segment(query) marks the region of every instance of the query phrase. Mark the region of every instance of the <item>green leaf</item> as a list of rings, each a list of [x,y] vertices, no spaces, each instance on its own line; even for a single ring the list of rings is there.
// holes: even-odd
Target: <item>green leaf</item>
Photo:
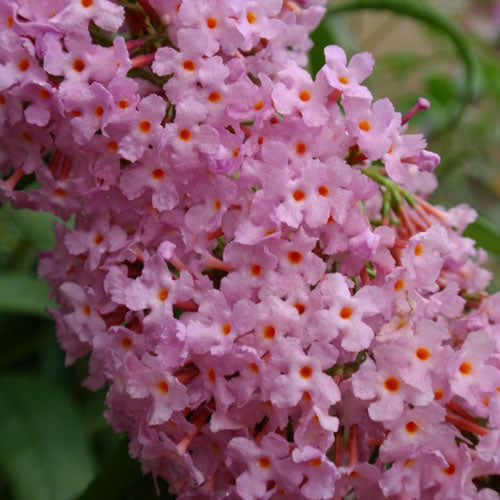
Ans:
[[[426,85],[429,96],[434,100],[435,99],[443,106],[451,106],[455,103],[458,96],[456,94],[456,88],[450,76],[444,73],[436,72],[426,75]]]
[[[478,219],[465,230],[464,235],[473,239],[477,242],[478,246],[486,250],[486,251],[500,255],[500,229],[488,220],[482,217],[478,217]]]
[[[0,207],[2,217],[8,218],[10,222],[14,224],[21,229],[25,238],[30,241],[35,248],[39,250],[47,250],[54,247],[54,242],[53,225],[54,221],[59,220],[54,216],[45,212],[38,212],[26,209],[20,210],[16,210],[8,205]]]
[[[69,500],[82,491],[93,476],[93,466],[82,423],[76,410],[67,394],[60,389],[33,375],[9,375],[0,378],[0,461],[4,475],[9,482],[17,500]]]
[[[325,63],[325,59],[323,51],[325,46],[335,43],[332,35],[326,23],[322,22],[311,35],[314,44],[309,53],[309,69],[313,78]]]
[[[53,305],[49,299],[49,289],[47,284],[43,281],[32,275],[20,273],[4,273],[0,275],[0,312],[29,314],[45,318],[49,317],[44,308]]]
[[[428,63],[428,57],[414,52],[406,51],[399,51],[385,54],[377,59],[377,64],[384,64],[388,69],[390,71],[400,80],[406,79],[410,77],[410,73],[420,68]]]
[[[464,68],[464,84],[455,109],[443,129],[449,129],[449,125],[455,125],[469,103],[475,95],[478,82],[478,67],[475,56],[473,55],[467,39],[459,28],[446,17],[425,3],[414,0],[352,0],[342,3],[336,3],[328,8],[327,15],[366,9],[388,11],[420,21],[446,35],[455,46]]]
[[[337,18],[333,16],[327,16],[310,35],[313,42],[313,46],[309,52],[309,66],[310,72],[314,77],[325,63],[324,46],[335,44],[342,46],[348,54],[353,54],[359,51],[351,32],[346,24],[342,22],[341,17]]]
[[[131,458],[128,453],[128,440],[124,439],[117,447],[115,451],[105,463],[97,476],[91,483],[82,495],[76,500],[174,500],[175,496],[168,493],[166,483],[159,484],[162,494],[160,497],[156,496],[153,480],[151,474],[145,475],[142,474],[139,462]]]

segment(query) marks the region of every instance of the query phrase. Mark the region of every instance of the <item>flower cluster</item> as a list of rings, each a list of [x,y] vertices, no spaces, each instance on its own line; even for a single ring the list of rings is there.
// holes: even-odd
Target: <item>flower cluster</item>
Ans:
[[[496,0],[492,0],[487,2],[483,2],[475,0],[469,0],[460,6],[458,13],[460,17],[461,23],[466,29],[478,35],[487,42],[494,45],[498,37],[500,25],[500,1]]]
[[[437,184],[432,172],[440,158],[427,150],[423,135],[407,134],[407,121],[430,104],[422,98],[405,116],[395,111],[389,99],[375,100],[363,84],[375,63],[369,53],[356,54],[349,62],[340,46],[325,48],[325,65],[314,78],[305,70],[308,35],[324,14],[323,0],[47,0],[0,0],[0,196],[17,207],[49,211],[71,223],[55,225],[56,248],[41,255],[38,274],[49,281],[60,308],[52,311],[68,364],[89,353],[88,388],[109,387],[106,417],[115,430],[129,433],[131,455],[141,461],[144,471],[166,479],[181,499],[378,499],[494,499],[498,494],[484,486],[483,477],[500,473],[500,296],[485,293],[491,275],[480,267],[486,258],[462,232],[476,214],[464,204],[448,211],[424,201]]]

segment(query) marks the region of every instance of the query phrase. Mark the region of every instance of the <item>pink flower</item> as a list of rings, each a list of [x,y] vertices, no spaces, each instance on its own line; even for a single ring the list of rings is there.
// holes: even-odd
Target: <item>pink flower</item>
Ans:
[[[109,220],[105,215],[95,219],[91,231],[78,230],[79,224],[76,225],[76,230],[69,233],[65,236],[65,244],[69,252],[73,255],[77,255],[86,254],[86,265],[91,271],[96,269],[99,265],[103,256],[108,252],[112,253],[122,249],[126,242],[126,236],[123,230],[118,225],[110,226]]]
[[[498,370],[492,365],[486,363],[495,350],[495,344],[493,339],[485,332],[473,332],[468,336],[461,349],[453,357],[448,364],[447,371],[450,377],[451,387],[454,393],[464,398],[472,406],[482,407],[482,394],[492,392],[498,384]]]
[[[266,490],[267,483],[272,479],[276,485],[282,486],[293,485],[298,480],[298,476],[293,477],[289,470],[289,443],[279,435],[270,433],[263,438],[261,446],[259,446],[249,439],[237,437],[231,440],[228,447],[230,455],[243,464],[246,470],[237,477],[236,486],[239,495],[246,500],[256,500],[262,498]]]
[[[57,28],[72,30],[70,29],[86,28],[90,19],[97,25],[105,30],[112,31],[117,31],[124,21],[124,11],[123,7],[119,6],[108,0],[83,0],[78,2],[73,2],[59,12],[51,21]]]
[[[327,98],[329,94],[329,90],[325,82],[320,77],[314,82],[307,71],[294,65],[291,65],[280,71],[279,76],[281,81],[276,85],[272,95],[274,104],[278,112],[284,115],[291,115],[294,111],[300,113],[306,125],[311,126],[319,126],[324,124],[328,118],[328,112],[326,106]]]
[[[343,49],[337,46],[327,46],[325,50],[326,65],[321,70],[324,74],[329,84],[335,89],[341,91],[343,96],[355,97],[365,99],[371,99],[372,95],[368,89],[360,84],[370,75],[375,61],[370,53],[362,53],[354,55],[347,66],[346,55]]]
[[[174,411],[182,410],[187,405],[187,397],[185,387],[175,378],[162,367],[161,363],[145,354],[142,364],[134,355],[130,354],[125,359],[123,365],[123,377],[126,393],[133,399],[142,399],[149,409],[148,416],[148,424],[153,425],[162,424],[168,420]]]
[[[394,108],[388,99],[381,99],[372,104],[370,100],[353,97],[346,97],[343,102],[348,118],[346,124],[347,129],[352,138],[356,140],[359,145],[361,151],[371,160],[376,160],[382,157],[390,148],[391,143],[387,133],[388,128],[394,118]]]
[[[336,273],[327,275],[321,282],[317,289],[321,295],[325,309],[316,312],[311,327],[318,332],[328,333],[326,339],[331,340],[339,335],[342,348],[348,351],[358,352],[368,347],[373,337],[373,331],[367,323],[363,321],[364,318],[376,315],[380,310],[377,304],[376,291],[375,287],[364,287],[359,292],[352,296],[345,278],[341,274]]]
[[[353,390],[355,395],[362,399],[376,399],[370,405],[368,410],[371,418],[376,421],[389,421],[399,418],[405,409],[405,402],[417,406],[427,405],[433,399],[433,394],[426,393],[405,383],[398,374],[408,364],[401,351],[395,346],[381,346],[374,349],[377,365],[371,359],[367,359],[359,371],[353,375]]]

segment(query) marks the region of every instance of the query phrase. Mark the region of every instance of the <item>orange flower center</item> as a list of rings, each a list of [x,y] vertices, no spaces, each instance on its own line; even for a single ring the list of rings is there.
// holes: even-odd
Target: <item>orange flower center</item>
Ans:
[[[208,98],[210,102],[215,103],[221,100],[221,94],[217,92],[211,92]]]
[[[460,365],[459,370],[462,374],[467,375],[468,375],[472,372],[473,368],[473,367],[469,362],[465,361]]]
[[[397,280],[394,284],[394,289],[395,291],[399,291],[405,288],[405,281],[400,279],[401,280]]]
[[[421,347],[417,349],[415,353],[417,358],[423,361],[425,361],[429,359],[431,355],[430,351],[426,348],[425,347]]]
[[[452,475],[455,473],[456,469],[455,465],[454,464],[450,462],[448,467],[442,469],[444,473],[448,475]]]
[[[275,336],[275,330],[274,326],[270,325],[268,325],[264,327],[263,334],[264,338],[269,339],[273,339]]]
[[[82,72],[85,68],[85,63],[80,59],[76,59],[73,64],[73,69],[77,72]]]
[[[310,378],[312,376],[313,372],[313,370],[311,366],[307,365],[301,368],[299,372],[301,376],[302,377],[306,379]]]
[[[384,385],[387,390],[391,392],[396,392],[399,390],[400,384],[398,380],[394,377],[390,377],[385,380]]]
[[[107,145],[107,149],[111,151],[117,151],[118,147],[118,142],[116,141],[109,141]]]
[[[371,125],[369,121],[365,120],[358,122],[358,125],[361,130],[366,132],[370,130],[371,129]]]
[[[299,303],[297,303],[293,305],[301,316],[304,312],[305,312],[306,308],[303,304]]]
[[[250,11],[249,11],[246,16],[248,23],[253,24],[256,22],[257,18],[256,14],[254,12]]]
[[[297,154],[301,155],[307,152],[307,145],[303,142],[298,142],[296,145],[296,150]]]
[[[291,251],[289,252],[288,253],[288,259],[290,262],[291,263],[295,265],[299,264],[302,260],[302,254],[299,252],[295,251]]]
[[[132,342],[129,337],[123,337],[120,341],[120,345],[125,349],[130,349],[132,345]]]
[[[158,169],[154,169],[151,174],[153,178],[157,180],[161,180],[165,175],[165,174],[164,170],[157,168]]]
[[[166,381],[162,380],[164,381],[160,381],[157,385],[157,388],[161,393],[166,394],[169,392],[169,387]]]
[[[149,133],[151,129],[151,124],[148,120],[144,120],[140,122],[139,126],[139,130],[143,133]]]
[[[264,103],[260,98],[254,106],[254,110],[258,111],[262,109],[264,107]]]
[[[30,64],[29,60],[27,59],[23,59],[19,62],[18,66],[19,70],[23,72],[27,70],[29,68]]]
[[[419,426],[413,421],[409,421],[405,426],[406,431],[411,434],[412,434],[416,433],[419,429]]]
[[[353,312],[352,308],[345,306],[340,310],[339,316],[340,315],[341,318],[346,320],[352,317]]]
[[[310,100],[311,96],[309,91],[305,90],[304,90],[299,93],[299,99],[304,102],[306,102]]]
[[[194,61],[190,60],[185,60],[183,63],[183,68],[187,71],[193,72],[196,68]]]
[[[216,28],[217,24],[217,19],[213,17],[208,17],[206,21],[207,26],[209,29],[213,29]]]
[[[293,194],[293,198],[297,201],[299,202],[304,200],[306,197],[305,193],[301,190],[296,190]]]
[[[192,137],[192,133],[190,130],[186,129],[181,129],[178,134],[180,139],[187,142],[188,141],[190,141]]]
[[[324,197],[328,196],[329,192],[329,191],[328,187],[322,185],[322,186],[319,187],[317,191],[319,195]]]
[[[260,265],[255,264],[251,266],[250,271],[251,275],[256,277],[260,276],[262,270]]]

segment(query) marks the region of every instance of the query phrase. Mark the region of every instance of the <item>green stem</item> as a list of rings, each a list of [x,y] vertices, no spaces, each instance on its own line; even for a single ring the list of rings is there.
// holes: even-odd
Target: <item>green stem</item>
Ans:
[[[171,75],[164,76],[162,77],[150,72],[145,69],[141,67],[133,68],[127,73],[127,77],[136,78],[140,78],[149,81],[157,86],[162,87],[170,79]]]
[[[455,46],[464,66],[465,80],[459,101],[455,111],[446,124],[446,130],[455,125],[462,116],[467,105],[475,97],[477,78],[477,65],[466,39],[458,27],[447,18],[426,4],[412,0],[352,0],[345,3],[328,7],[327,14],[337,14],[364,9],[390,11],[397,14],[419,20],[445,34]]]
[[[361,171],[367,176],[379,184],[379,185],[384,186],[390,195],[391,204],[393,209],[397,211],[402,202],[402,200],[399,191],[399,186],[398,186],[388,178],[381,174],[377,167],[369,167],[362,170]]]
[[[388,190],[383,190],[382,196],[383,196],[382,214],[383,220],[387,218],[388,221],[390,217],[391,202],[390,193]]]
[[[109,47],[113,45],[113,36],[104,30],[99,28],[92,20],[89,25],[89,31],[91,35],[92,41],[97,44],[101,45],[105,47]]]
[[[411,208],[415,208],[418,203],[412,194],[384,175],[381,172],[377,166],[370,166],[360,171],[380,185],[385,187],[387,191],[384,195],[383,211],[387,211],[386,204],[390,201],[393,208],[397,210],[402,202],[402,198],[404,198]]]

